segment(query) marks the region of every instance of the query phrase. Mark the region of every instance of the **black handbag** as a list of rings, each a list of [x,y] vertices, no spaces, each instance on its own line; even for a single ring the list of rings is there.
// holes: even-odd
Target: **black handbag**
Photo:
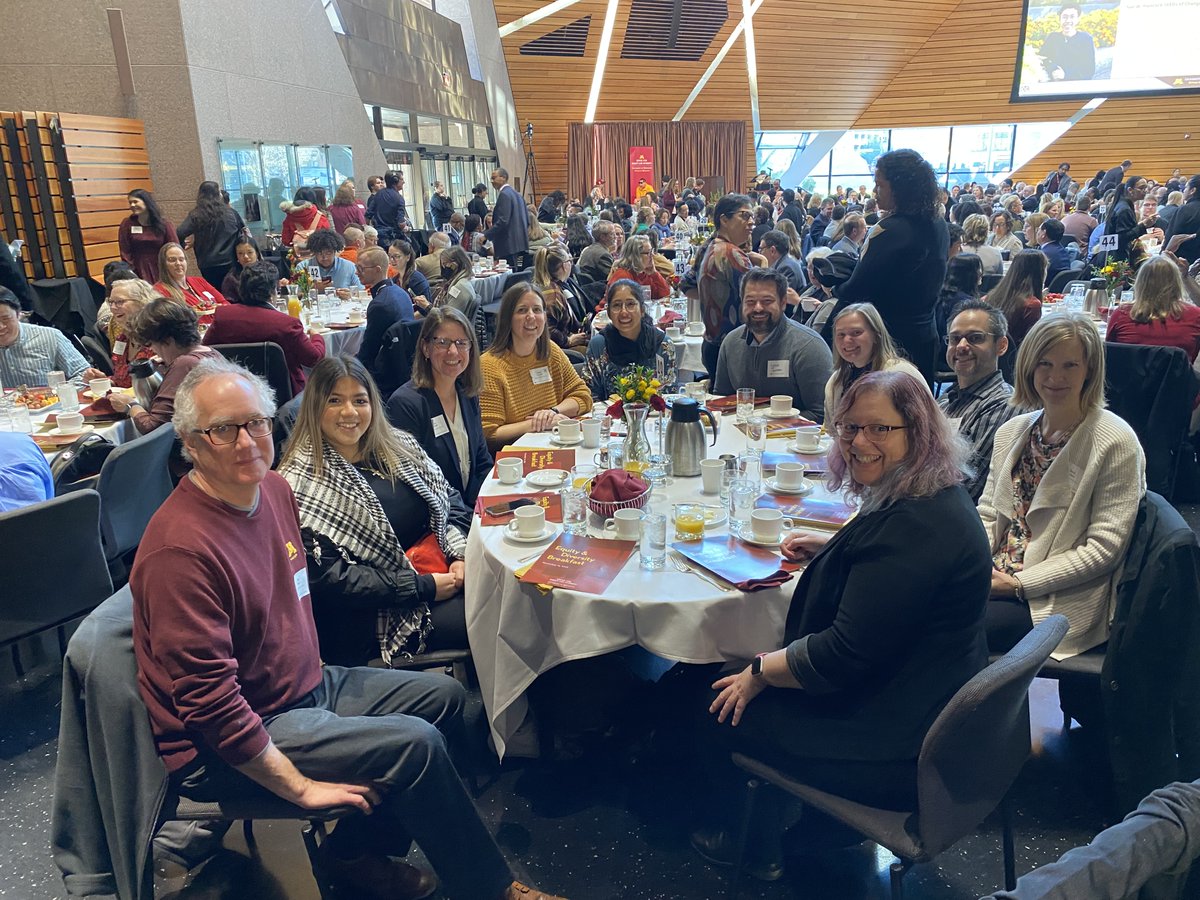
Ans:
[[[115,448],[114,444],[104,436],[91,432],[81,436],[57,455],[51,465],[51,472],[56,496],[76,490],[94,487],[104,461]]]

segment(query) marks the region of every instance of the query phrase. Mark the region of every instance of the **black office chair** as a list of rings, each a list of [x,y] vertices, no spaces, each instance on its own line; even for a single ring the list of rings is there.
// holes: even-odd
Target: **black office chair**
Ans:
[[[871,807],[812,787],[775,768],[738,752],[732,755],[733,763],[751,775],[739,843],[738,861],[731,879],[729,897],[736,898],[757,792],[765,781],[886,847],[900,859],[891,866],[891,893],[893,900],[902,900],[904,875],[915,864],[929,861],[971,832],[998,806],[1002,811],[1005,884],[1011,890],[1016,881],[1013,837],[1005,798],[1030,752],[1028,689],[1034,677],[1067,632],[1067,617],[1055,614],[1037,625],[1013,650],[968,681],[942,710],[924,739],[917,765],[917,808],[901,811]]]
[[[1082,271],[1082,263],[1079,268],[1071,268],[1058,272],[1050,282],[1046,290],[1051,293],[1064,294],[1067,292],[1067,286],[1076,281],[1080,280],[1080,275]]]
[[[531,283],[533,275],[532,269],[527,269],[520,271],[514,271],[509,273],[506,278],[504,286],[504,290],[506,290],[515,284],[522,283]]]
[[[84,354],[92,366],[109,375],[113,374],[112,360],[109,352],[91,333],[86,333],[78,338],[85,352]]]
[[[287,362],[281,347],[273,342],[216,345],[212,346],[226,358],[241,365],[250,371],[264,378],[275,393],[277,405],[282,405],[292,398],[293,394]]]
[[[11,645],[14,668],[19,676],[24,675],[17,642],[56,627],[61,651],[66,651],[65,624],[91,611],[113,591],[101,543],[100,526],[100,495],[94,490],[83,490],[0,514],[0,546],[7,549],[0,557],[0,583],[3,587],[3,599],[0,603],[0,647]]]
[[[137,547],[151,518],[173,490],[168,462],[176,437],[173,427],[164,425],[127,443],[119,445],[112,451],[102,465],[96,486],[101,498],[100,526],[105,556],[110,565],[121,559]]]
[[[374,377],[385,402],[396,389],[410,380],[413,361],[417,352],[418,337],[423,324],[422,320],[412,322],[397,322],[390,326],[384,333],[378,353],[371,367],[371,372]]]

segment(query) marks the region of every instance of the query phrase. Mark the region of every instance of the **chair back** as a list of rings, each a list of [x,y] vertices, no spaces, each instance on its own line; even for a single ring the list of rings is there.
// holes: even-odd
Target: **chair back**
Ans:
[[[413,322],[396,322],[385,331],[377,356],[371,368],[384,402],[388,399],[395,390],[410,380],[420,332],[424,322],[418,320]]]
[[[111,451],[101,468],[97,488],[101,498],[100,526],[105,555],[108,560],[115,560],[137,547],[150,519],[173,489],[168,463],[175,438],[174,428],[164,425]]]
[[[213,345],[212,349],[217,350],[226,358],[237,363],[266,380],[269,385],[274,391],[277,405],[282,405],[293,397],[290,375],[286,358],[281,347],[273,342]]]
[[[533,275],[532,268],[520,271],[514,271],[509,273],[506,278],[504,286],[504,290],[506,290],[515,284],[522,283],[528,283],[532,282]]]
[[[1078,271],[1067,269],[1057,273],[1047,286],[1047,292],[1063,294],[1070,293],[1067,289],[1069,285],[1078,283]]]
[[[94,367],[108,375],[113,375],[111,355],[93,334],[86,333],[80,337],[80,342],[85,351],[85,355]]]
[[[1065,635],[1068,624],[1065,616],[1053,615],[1034,627],[1011,651],[968,681],[943,709],[925,737],[918,762],[918,810],[916,827],[920,844],[930,856],[936,855],[979,825],[1001,802],[1023,765],[1030,751],[1028,689],[1035,675]]]
[[[99,521],[101,499],[95,490],[82,490],[0,514],[0,546],[6,549],[0,556],[0,583],[3,587],[3,599],[0,603],[0,646],[28,637],[78,618],[93,609],[112,592],[112,585],[101,544]]]

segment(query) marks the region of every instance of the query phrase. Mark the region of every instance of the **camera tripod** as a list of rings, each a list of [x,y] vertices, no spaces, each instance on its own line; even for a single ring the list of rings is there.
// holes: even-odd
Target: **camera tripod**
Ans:
[[[537,205],[537,170],[536,159],[533,144],[533,123],[528,123],[523,135],[523,144],[525,156],[526,172],[525,194],[531,205]]]

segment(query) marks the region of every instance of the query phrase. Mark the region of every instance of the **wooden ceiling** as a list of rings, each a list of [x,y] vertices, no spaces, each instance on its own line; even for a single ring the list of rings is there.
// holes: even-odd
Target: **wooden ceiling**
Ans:
[[[828,0],[816,5],[794,0],[763,0],[753,17],[760,120],[762,130],[846,129],[1068,120],[1082,107],[1082,100],[1012,104],[1009,100],[1020,28],[1020,0]],[[595,121],[668,120],[674,118],[743,17],[743,0],[618,0],[615,25],[595,117]],[[608,0],[581,0],[502,38],[519,121],[534,123],[539,189],[542,193],[567,184],[567,123],[584,121]],[[1080,172],[1111,166],[1130,154],[1141,174],[1161,178],[1177,165],[1191,171],[1200,167],[1197,151],[1185,134],[1195,127],[1200,141],[1200,95],[1175,98],[1109,100],[1025,167],[1032,174],[1044,174],[1046,160],[1070,159]],[[754,132],[744,36],[738,38],[683,117],[700,121],[743,119]],[[686,47],[700,45],[724,6],[724,19],[698,59],[624,58],[623,46],[639,47],[638,56],[653,55],[653,44],[664,47],[673,27],[678,28],[678,57]],[[521,47],[564,28],[572,40],[568,56],[522,55]],[[545,6],[549,0],[494,0],[500,27]],[[539,53],[555,41],[538,41]],[[748,165],[754,165],[753,146],[748,147]]]

